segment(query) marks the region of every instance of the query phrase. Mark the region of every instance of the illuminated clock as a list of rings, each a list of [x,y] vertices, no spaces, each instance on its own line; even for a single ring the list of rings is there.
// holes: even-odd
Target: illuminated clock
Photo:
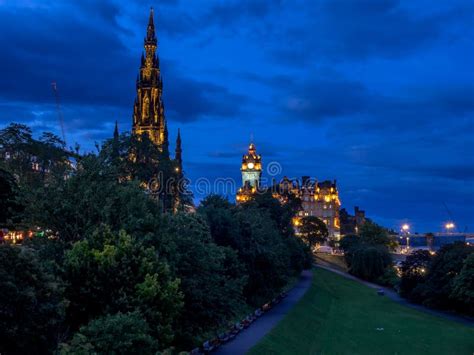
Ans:
[[[248,165],[249,170],[250,169],[253,169],[254,167],[254,165],[251,161]]]

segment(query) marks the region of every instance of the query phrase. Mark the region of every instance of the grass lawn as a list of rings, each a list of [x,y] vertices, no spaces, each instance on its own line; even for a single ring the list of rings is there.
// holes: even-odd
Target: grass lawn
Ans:
[[[342,271],[347,271],[348,269],[344,259],[344,256],[338,255],[334,255],[326,253],[317,253],[315,254],[316,260],[316,264],[318,261],[318,259],[322,260],[332,265],[332,267],[333,267]]]
[[[259,343],[251,349],[250,354],[415,354],[466,354],[470,355],[474,353],[474,328],[417,311],[392,301],[386,297],[377,295],[375,290],[322,269],[314,269],[312,286],[302,299],[280,323]]]

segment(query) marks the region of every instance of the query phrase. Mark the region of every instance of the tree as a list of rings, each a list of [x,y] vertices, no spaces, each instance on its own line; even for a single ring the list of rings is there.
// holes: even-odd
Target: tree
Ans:
[[[462,309],[463,308],[468,315],[474,315],[474,253],[472,253],[467,257],[465,259],[461,271],[455,278],[453,282],[453,289],[451,295],[453,299],[463,305]]]
[[[290,261],[290,256],[285,244],[285,240],[267,211],[254,206],[247,206],[238,210],[235,215],[237,222],[237,228],[234,232],[233,239],[233,246],[238,252],[240,258],[245,266],[245,271],[248,276],[248,282],[243,291],[248,303],[253,306],[259,306],[275,296],[287,282],[290,276],[295,276],[295,270],[289,269]]]
[[[452,293],[455,286],[455,279],[461,272],[464,266],[464,262],[466,258],[474,253],[474,247],[469,246],[462,242],[456,242],[444,246],[438,251],[432,262],[424,282],[418,285],[413,291],[418,294],[424,305],[435,308],[439,308],[456,310],[462,312],[464,305],[452,299]]]
[[[255,207],[264,210],[274,222],[282,235],[290,236],[294,236],[294,231],[292,222],[293,218],[301,207],[301,200],[292,194],[288,195],[288,203],[282,204],[278,199],[274,198],[270,190],[266,190],[259,193],[252,199],[243,205],[243,208],[250,207]]]
[[[310,246],[311,250],[318,244],[324,243],[328,238],[328,230],[326,225],[323,221],[316,217],[312,216],[308,216],[301,219],[301,225],[299,228],[299,232],[304,241]]]
[[[420,283],[424,281],[429,270],[433,258],[428,250],[415,250],[412,254],[408,255],[406,259],[402,264],[401,270],[402,274],[400,284],[400,294],[415,301],[421,301],[413,291]]]
[[[52,352],[56,346],[57,339],[60,335],[64,316],[65,303],[63,297],[63,290],[61,282],[55,277],[44,269],[33,251],[22,247],[6,245],[0,245],[0,354],[27,354]]]
[[[24,208],[17,202],[18,194],[18,187],[15,181],[13,176],[9,172],[5,170],[0,168],[0,228],[10,227],[11,228],[15,226],[19,222],[18,216]]]
[[[71,165],[69,159],[73,154],[64,149],[64,144],[58,137],[51,133],[46,132],[41,135],[39,140],[33,139],[31,129],[24,125],[13,123],[0,131],[0,166],[12,173],[20,187],[34,188],[42,185],[47,181],[62,179],[71,171]]]
[[[150,328],[150,334],[164,346],[169,345],[174,335],[172,330],[173,321],[180,311],[182,306],[182,295],[179,290],[179,280],[172,278],[168,267],[158,259],[156,252],[153,247],[146,247],[122,231],[118,234],[101,230],[89,240],[78,241],[74,244],[71,250],[67,252],[64,265],[64,277],[66,284],[65,294],[69,304],[67,310],[67,324],[75,331],[93,319],[107,314],[124,313],[139,311],[143,316]]]
[[[259,306],[275,296],[287,282],[291,278],[299,275],[303,268],[311,267],[311,254],[308,247],[293,235],[291,223],[294,212],[287,206],[283,206],[267,192],[244,204],[237,206],[231,204],[221,197],[211,196],[200,205],[197,212],[205,216],[210,228],[212,238],[217,244],[230,247],[237,252],[238,257],[244,267],[244,273],[249,277],[243,292],[247,302],[253,306]]]
[[[209,195],[203,200],[197,210],[198,213],[204,216],[209,227],[211,236],[215,243],[222,246],[229,246],[233,245],[233,234],[236,228],[235,218],[233,217],[235,207],[226,199],[218,195]]]
[[[391,258],[386,248],[374,246],[367,246],[359,248],[355,251],[352,259],[352,263],[349,272],[354,275],[369,281],[375,281],[383,275],[388,267],[391,265]]]
[[[155,354],[159,351],[158,342],[151,336],[148,324],[139,312],[134,312],[125,314],[119,313],[111,315],[106,315],[91,321],[86,325],[81,327],[68,344],[61,344],[60,354],[72,354],[76,355],[81,354],[109,354],[113,355],[118,354],[130,354],[135,353],[139,349],[140,354]]]
[[[184,308],[176,321],[177,343],[181,349],[191,348],[204,333],[212,330],[216,330],[226,324],[234,318],[239,310],[244,309],[243,288],[247,281],[242,265],[238,260],[236,252],[229,248],[216,245],[212,240],[206,221],[200,214],[187,214],[179,213],[175,215],[166,216],[162,229],[153,242],[161,256],[165,258],[170,267],[172,273],[181,280],[180,287],[184,296]]]
[[[126,178],[138,181],[141,187],[149,193],[152,194],[159,204],[162,211],[170,211],[179,209],[180,206],[176,206],[178,196],[182,203],[190,203],[189,192],[185,188],[183,172],[176,169],[177,165],[174,161],[170,160],[169,153],[166,149],[162,151],[151,140],[148,135],[133,135],[123,134],[110,140],[106,141],[99,154],[103,158],[115,168],[120,179]]]
[[[105,163],[104,158],[92,155],[88,155],[80,159],[76,173],[68,179],[54,184],[49,184],[23,195],[25,208],[24,219],[28,225],[41,227],[49,229],[61,239],[67,242],[73,242],[81,239],[90,234],[100,225],[108,225],[113,231],[117,232],[122,229],[135,236],[151,233],[156,229],[156,223],[159,219],[160,211],[155,201],[145,194],[136,181],[119,182],[113,169]]]
[[[395,249],[397,245],[395,241],[389,236],[388,232],[385,228],[378,225],[370,221],[366,221],[360,229],[359,234],[362,243],[376,246],[377,245],[382,245],[387,247],[390,249]]]
[[[344,251],[344,258],[347,265],[350,269],[352,262],[352,260],[355,250],[357,250],[360,246],[362,244],[359,236],[355,235],[346,235],[341,239],[340,244],[341,249]]]

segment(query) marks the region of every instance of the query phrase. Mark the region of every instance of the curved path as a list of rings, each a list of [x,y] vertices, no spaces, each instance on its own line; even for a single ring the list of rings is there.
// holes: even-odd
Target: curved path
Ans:
[[[311,286],[312,276],[311,270],[306,270],[302,272],[299,282],[289,291],[287,296],[280,303],[260,317],[245,330],[235,337],[235,339],[223,345],[214,352],[221,355],[228,354],[244,354],[250,350],[255,345],[278,323],[301,298]]]
[[[375,289],[384,291],[385,295],[391,299],[396,302],[417,310],[423,312],[427,313],[464,324],[470,326],[474,326],[474,319],[470,318],[470,317],[458,315],[447,312],[431,309],[421,305],[412,303],[406,299],[401,297],[399,294],[392,289],[375,284],[358,278],[345,272],[335,268],[329,263],[322,260],[323,259],[318,259],[318,263],[315,266],[335,273],[349,279],[356,281],[369,287]]]

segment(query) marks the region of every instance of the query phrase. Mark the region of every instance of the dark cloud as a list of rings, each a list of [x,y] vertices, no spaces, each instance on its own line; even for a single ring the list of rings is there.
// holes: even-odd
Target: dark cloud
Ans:
[[[290,91],[286,96],[283,103],[283,108],[289,115],[292,119],[296,118],[310,121],[315,123],[325,118],[343,116],[364,113],[367,109],[369,98],[369,94],[364,86],[360,83],[347,80],[316,79],[304,83],[293,91]]]
[[[248,100],[245,96],[232,93],[224,86],[189,78],[181,77],[174,67],[170,66],[170,70],[164,72],[165,77],[171,78],[168,82],[164,78],[164,99],[167,105],[167,111],[171,118],[179,122],[187,122],[194,121],[200,118],[230,118],[240,114]]]
[[[261,20],[269,14],[273,10],[279,7],[282,2],[281,0],[238,0],[240,1],[233,0],[214,4],[210,8],[200,20],[200,24],[214,24],[226,28],[235,26],[237,24],[254,19]]]
[[[307,14],[306,21],[283,29],[281,33],[277,32],[279,42],[284,41],[288,46],[277,46],[273,56],[275,60],[286,64],[297,65],[306,64],[312,60],[331,60],[346,61],[356,59],[365,59],[371,56],[391,58],[405,55],[428,45],[443,38],[449,42],[466,36],[465,30],[460,25],[468,26],[474,18],[474,5],[466,1],[451,2],[449,7],[440,12],[432,11],[422,11],[417,7],[408,8],[406,3],[396,0],[382,0],[378,1],[366,0],[359,1],[343,0],[325,0],[321,1],[305,2],[298,9]]]
[[[93,149],[94,142],[110,137],[116,119],[121,131],[129,131],[140,55],[150,5],[154,5],[164,86],[164,101],[172,138],[178,125],[182,128],[186,173],[192,178],[206,177],[210,179],[228,177],[240,181],[239,168],[250,134],[255,133],[255,142],[265,164],[275,160],[282,165],[282,174],[294,177],[310,175],[320,179],[337,179],[344,207],[360,204],[372,216],[392,225],[407,217],[419,220],[421,225],[432,230],[445,215],[441,201],[448,204],[461,223],[472,224],[473,177],[471,152],[474,148],[474,93],[472,65],[473,2],[460,0],[447,2],[379,0],[209,1],[188,2],[167,0],[154,4],[141,0],[125,2],[120,0],[64,2],[46,0],[18,2],[0,6],[0,38],[2,78],[0,82],[0,125],[15,121],[30,124],[36,133],[45,130],[60,131],[51,83],[54,79],[58,85],[69,143],[79,142],[85,151]]]

